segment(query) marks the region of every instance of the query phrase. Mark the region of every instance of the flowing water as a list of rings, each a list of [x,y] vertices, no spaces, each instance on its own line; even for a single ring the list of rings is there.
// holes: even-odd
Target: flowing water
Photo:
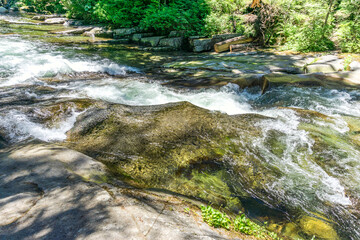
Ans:
[[[0,43],[0,130],[11,143],[32,139],[38,139],[49,142],[65,140],[67,131],[72,128],[80,112],[69,108],[65,117],[52,124],[38,120],[36,108],[47,102],[78,98],[101,100],[113,103],[132,105],[155,105],[173,102],[187,101],[199,107],[231,115],[253,113],[270,117],[256,124],[263,132],[253,141],[253,149],[257,149],[257,158],[261,160],[265,168],[274,169],[276,180],[264,187],[265,193],[252,192],[253,197],[271,207],[281,206],[314,215],[321,213],[328,222],[336,221],[336,228],[342,239],[360,239],[359,205],[360,193],[360,140],[358,136],[360,129],[360,90],[337,90],[318,87],[304,87],[284,86],[274,87],[261,96],[259,88],[240,89],[237,85],[231,84],[218,88],[194,89],[167,87],[153,75],[146,78],[145,68],[131,60],[113,58],[109,59],[81,45],[56,45],[17,35],[1,35]],[[9,32],[8,27],[0,27],[0,32]],[[249,210],[249,215],[257,215]],[[321,138],[321,145],[316,143]],[[118,54],[124,54],[123,49]]]

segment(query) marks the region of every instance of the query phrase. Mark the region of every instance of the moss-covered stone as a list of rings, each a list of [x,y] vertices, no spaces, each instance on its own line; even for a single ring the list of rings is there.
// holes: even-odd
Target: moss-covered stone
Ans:
[[[105,162],[114,172],[122,174],[139,186],[148,187],[159,187],[178,192],[226,206],[241,208],[240,204],[231,194],[248,195],[235,181],[240,181],[238,172],[243,176],[244,184],[254,189],[261,189],[269,179],[271,175],[267,176],[265,172],[258,170],[256,166],[259,160],[248,154],[239,147],[239,140],[250,145],[251,137],[260,134],[259,130],[251,123],[265,118],[258,115],[248,115],[230,116],[202,109],[186,102],[159,106],[139,107],[132,107],[117,105],[108,105],[88,111],[79,117],[77,124],[68,134],[68,144],[78,150]],[[203,191],[211,191],[208,195]],[[214,169],[214,165],[219,167]]]
[[[310,237],[314,236],[318,239],[329,240],[335,240],[339,239],[339,237],[333,227],[328,223],[324,221],[317,218],[308,216],[305,216],[300,219],[299,224],[305,234],[306,234]]]

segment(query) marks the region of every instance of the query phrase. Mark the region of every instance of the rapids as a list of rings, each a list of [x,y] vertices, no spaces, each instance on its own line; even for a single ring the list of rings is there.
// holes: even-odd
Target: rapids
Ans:
[[[14,35],[1,35],[0,41],[0,131],[11,144],[34,139],[51,142],[65,140],[67,131],[71,129],[76,121],[76,117],[83,112],[68,108],[66,117],[58,119],[54,124],[39,119],[40,111],[35,110],[45,103],[54,103],[62,100],[79,98],[105,101],[117,104],[136,105],[155,105],[173,102],[187,101],[199,107],[231,115],[252,113],[270,117],[256,124],[263,132],[253,142],[253,148],[258,150],[256,158],[261,159],[265,168],[276,170],[277,181],[265,186],[266,193],[253,192],[253,197],[270,208],[289,208],[303,212],[310,214],[320,213],[330,219],[329,222],[336,221],[336,228],[342,239],[360,239],[360,227],[359,216],[353,213],[360,210],[356,202],[360,197],[360,146],[349,141],[346,136],[357,133],[359,128],[353,127],[360,122],[360,90],[327,89],[320,87],[305,87],[285,86],[273,87],[262,96],[258,87],[240,89],[235,83],[217,88],[196,89],[174,88],[162,84],[164,80],[156,80],[156,75],[147,76],[147,70],[130,62],[126,65],[123,61],[119,62],[87,50],[80,45],[57,45]],[[317,138],[323,138],[327,146],[320,151],[316,144]],[[247,214],[252,217],[251,205]]]

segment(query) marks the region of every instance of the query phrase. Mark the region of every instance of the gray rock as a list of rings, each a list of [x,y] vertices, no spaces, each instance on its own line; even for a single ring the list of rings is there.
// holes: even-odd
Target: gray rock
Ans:
[[[107,30],[103,28],[97,27],[96,27],[88,31],[84,32],[83,35],[86,36],[93,37],[108,38],[112,38],[113,36],[113,31],[111,30]]]
[[[161,39],[165,38],[165,36],[156,36],[154,37],[147,37],[143,38],[140,40],[140,44],[146,46],[156,47],[158,46]]]
[[[160,40],[159,45],[161,47],[171,47],[171,48],[179,50],[180,49],[183,47],[183,43],[184,41],[183,37],[176,37],[174,38],[164,38]]]
[[[352,61],[354,62],[351,62],[349,66],[351,70],[351,71],[360,70],[360,62],[356,61]]]
[[[336,72],[342,69],[338,69],[331,64],[312,64],[305,67],[305,72],[308,73],[329,73]]]
[[[171,31],[169,35],[168,36],[169,38],[180,37],[184,37],[186,32],[187,31]]]
[[[48,18],[50,19],[46,19],[44,23],[45,24],[64,24],[67,19],[65,18]]]
[[[77,35],[82,34],[87,31],[89,31],[93,28],[91,27],[88,27],[84,28],[78,28],[69,30],[54,32],[50,32],[54,34],[67,35]]]
[[[37,15],[31,18],[34,20],[41,20],[41,21],[51,18],[59,18],[59,15]]]
[[[196,240],[205,239],[233,239],[233,237],[228,237],[226,231],[217,231],[209,226],[199,219],[200,212],[198,208],[184,201],[189,200],[165,194],[133,189],[121,182],[116,180],[117,187],[105,182],[108,176],[104,165],[85,155],[60,146],[45,144],[30,144],[11,150],[2,150],[0,157],[0,239],[14,240],[19,239],[84,239],[91,240],[106,239],[110,240],[121,239],[157,239],[161,240],[178,239],[192,239]],[[192,210],[186,214],[184,210],[186,206]]]
[[[191,47],[194,53],[195,52],[200,52],[211,51],[213,48],[213,40],[210,38],[201,38],[199,39],[190,39],[189,42]]]
[[[114,32],[114,38],[121,38],[129,36],[138,32],[139,32],[139,29],[137,28],[123,28],[119,29],[115,29]]]
[[[305,69],[306,73],[331,73],[341,71],[344,69],[343,60],[334,55],[326,55],[316,60],[316,62],[306,66]]]
[[[82,26],[86,24],[81,20],[78,20],[70,19],[68,20],[66,20],[64,24],[64,26]]]
[[[137,43],[139,43],[142,38],[147,37],[151,37],[155,34],[151,33],[135,33],[137,34],[133,34],[131,37],[131,41]]]
[[[327,75],[333,77],[340,80],[345,84],[354,86],[359,87],[360,87],[360,69],[358,69],[353,71],[339,72]]]
[[[8,10],[6,8],[2,7],[0,7],[0,14],[7,13],[8,13]]]

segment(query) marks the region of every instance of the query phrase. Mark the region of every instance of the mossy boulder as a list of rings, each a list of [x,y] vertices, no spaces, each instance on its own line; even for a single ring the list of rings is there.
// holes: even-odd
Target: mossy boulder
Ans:
[[[138,186],[163,188],[224,205],[240,208],[240,204],[232,195],[248,195],[242,187],[241,183],[253,189],[262,189],[266,182],[271,182],[272,174],[266,174],[266,169],[260,170],[257,166],[261,165],[260,160],[240,146],[248,144],[250,148],[252,138],[260,134],[260,130],[254,126],[256,122],[267,117],[252,114],[231,116],[199,108],[187,102],[182,102],[157,106],[135,107],[102,103],[80,115],[73,129],[68,132],[67,145],[106,163],[113,172],[120,175]]]
[[[337,240],[340,238],[339,237],[334,229],[331,225],[331,224],[317,218],[308,216],[305,216],[300,219],[299,224],[303,232],[310,237],[316,236],[316,239],[329,240]]]

